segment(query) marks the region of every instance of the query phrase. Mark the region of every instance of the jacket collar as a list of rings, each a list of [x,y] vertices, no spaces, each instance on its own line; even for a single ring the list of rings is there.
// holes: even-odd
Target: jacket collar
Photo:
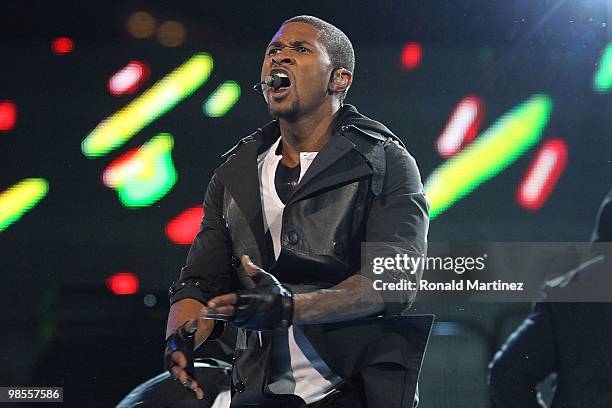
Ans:
[[[332,135],[317,155],[287,202],[287,206],[322,190],[362,178],[375,172],[384,174],[384,150],[381,141],[386,139],[379,134],[365,132],[354,125],[345,125],[335,122]],[[215,170],[222,183],[232,196],[248,221],[262,254],[268,254],[264,229],[263,215],[261,203],[260,182],[257,169],[257,157],[271,147],[280,135],[278,121],[272,121],[241,141],[222,156],[228,160]]]

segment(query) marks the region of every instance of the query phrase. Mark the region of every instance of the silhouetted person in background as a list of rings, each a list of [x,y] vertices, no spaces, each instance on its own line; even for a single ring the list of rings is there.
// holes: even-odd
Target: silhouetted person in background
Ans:
[[[612,243],[612,190],[601,205],[593,235],[595,257],[562,277],[549,281],[545,287],[543,300],[535,304],[530,315],[510,337],[494,357],[490,365],[489,382],[496,408],[538,408],[544,406],[535,387],[552,373],[556,374],[556,384],[551,408],[612,408],[612,303],[584,301],[585,296],[590,295],[592,300],[609,299],[612,295],[612,261],[609,248],[603,252],[597,243]],[[570,302],[562,300],[576,300],[583,296],[583,302]]]

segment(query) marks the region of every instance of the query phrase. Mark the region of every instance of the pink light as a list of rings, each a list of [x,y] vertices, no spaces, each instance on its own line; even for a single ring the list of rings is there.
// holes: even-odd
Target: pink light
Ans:
[[[560,139],[548,139],[540,149],[531,163],[517,191],[516,199],[521,206],[530,211],[536,211],[545,203],[555,186],[564,170],[567,162],[568,150],[566,142]]]
[[[16,120],[16,105],[11,101],[2,101],[0,104],[0,131],[10,131],[14,127]]]
[[[71,38],[65,37],[59,37],[54,39],[53,39],[51,43],[51,47],[53,52],[58,55],[62,55],[67,54],[73,51],[74,47],[74,42]]]
[[[138,277],[134,274],[130,272],[120,272],[110,276],[106,280],[106,285],[108,289],[112,291],[116,295],[128,295],[137,294],[139,287],[139,281]]]
[[[147,65],[139,61],[134,60],[130,62],[124,67],[111,76],[108,81],[108,88],[111,94],[117,96],[125,94],[130,94],[139,88],[141,84],[147,80],[149,75],[149,69]]]
[[[403,68],[407,70],[411,70],[415,68],[420,64],[422,57],[422,48],[420,43],[416,42],[408,42],[403,48],[401,56],[401,63]]]
[[[484,103],[478,96],[470,95],[462,99],[453,111],[447,124],[436,142],[436,147],[440,155],[445,158],[451,157],[460,151],[476,137],[480,129],[481,124],[484,117]]]
[[[166,235],[173,243],[181,245],[189,245],[193,240],[199,231],[204,212],[202,206],[195,206],[185,210],[167,223],[165,230]]]

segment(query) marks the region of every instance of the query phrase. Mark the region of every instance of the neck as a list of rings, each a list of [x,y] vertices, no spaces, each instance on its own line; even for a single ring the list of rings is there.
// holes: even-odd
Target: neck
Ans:
[[[309,114],[303,115],[297,119],[290,122],[283,119],[279,120],[283,156],[282,161],[285,164],[292,167],[300,163],[299,152],[318,152],[330,138],[332,131],[331,126],[338,113],[339,106],[321,106],[319,109]]]

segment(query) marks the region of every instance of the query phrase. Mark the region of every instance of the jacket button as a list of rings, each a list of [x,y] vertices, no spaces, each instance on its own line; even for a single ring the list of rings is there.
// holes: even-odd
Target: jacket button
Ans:
[[[338,255],[344,252],[344,246],[342,243],[338,242],[334,242],[333,246],[333,250],[334,254]]]
[[[299,240],[299,236],[297,232],[295,230],[291,230],[287,232],[287,237],[289,244],[293,245],[297,244]]]
[[[234,385],[234,387],[236,392],[240,393],[244,392],[245,388],[245,386],[244,382],[240,381]]]

